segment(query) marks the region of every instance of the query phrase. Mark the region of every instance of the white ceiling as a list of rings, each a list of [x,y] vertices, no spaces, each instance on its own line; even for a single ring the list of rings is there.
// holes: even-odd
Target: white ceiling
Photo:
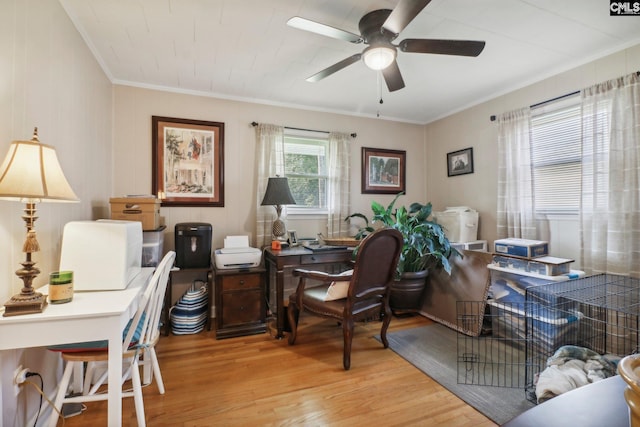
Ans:
[[[395,43],[407,38],[437,38],[487,41],[484,51],[477,58],[399,52],[397,60],[407,87],[392,93],[387,92],[384,80],[360,61],[316,83],[304,81],[307,77],[361,50],[365,47],[289,27],[285,22],[295,15],[359,34],[358,21],[365,13],[382,8],[393,9],[399,0],[59,0],[113,83],[161,89],[238,100],[372,117],[379,117],[414,123],[426,123],[640,42],[640,19],[630,16],[610,17],[607,0],[433,0],[400,34]]]

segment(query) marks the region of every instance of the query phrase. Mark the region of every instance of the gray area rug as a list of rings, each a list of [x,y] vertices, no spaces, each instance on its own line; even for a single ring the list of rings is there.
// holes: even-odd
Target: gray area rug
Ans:
[[[392,350],[471,406],[499,425],[504,423],[535,405],[526,399],[524,388],[500,387],[486,385],[464,384],[465,380],[459,381],[457,346],[458,332],[440,324],[435,324],[427,326],[398,331],[386,334]]]

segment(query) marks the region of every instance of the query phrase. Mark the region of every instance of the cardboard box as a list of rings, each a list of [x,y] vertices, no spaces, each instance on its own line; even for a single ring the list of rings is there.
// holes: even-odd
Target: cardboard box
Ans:
[[[111,219],[131,221],[138,221],[142,223],[142,227],[144,231],[150,231],[157,230],[160,226],[160,207],[161,203],[159,199],[150,197],[146,198],[132,197],[126,197],[122,198],[110,198],[111,214]]]
[[[546,256],[548,255],[548,242],[544,241],[533,240],[514,238],[510,238],[506,239],[494,240],[494,247],[495,253],[499,254],[516,256],[526,258],[532,258]]]

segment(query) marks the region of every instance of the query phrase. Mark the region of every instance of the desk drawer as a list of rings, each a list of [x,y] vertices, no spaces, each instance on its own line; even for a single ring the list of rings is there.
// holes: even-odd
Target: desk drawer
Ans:
[[[240,274],[238,275],[224,276],[221,281],[222,283],[222,287],[221,291],[245,290],[246,289],[260,289],[261,274]]]
[[[221,314],[222,322],[222,327],[227,327],[247,324],[252,322],[257,323],[264,322],[264,317],[262,307],[262,292],[258,290],[246,292],[223,294],[222,299],[223,309]]]
[[[340,253],[315,253],[301,256],[301,265],[313,264],[334,263],[344,263],[346,259],[350,256],[350,254]]]

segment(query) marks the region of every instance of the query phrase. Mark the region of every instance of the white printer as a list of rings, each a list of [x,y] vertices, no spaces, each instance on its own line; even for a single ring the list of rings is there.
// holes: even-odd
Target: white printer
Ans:
[[[229,236],[224,239],[224,248],[216,249],[214,253],[215,265],[217,269],[223,269],[246,268],[255,267],[259,265],[261,261],[261,257],[262,253],[260,249],[254,248],[249,246],[249,240],[248,236]]]

